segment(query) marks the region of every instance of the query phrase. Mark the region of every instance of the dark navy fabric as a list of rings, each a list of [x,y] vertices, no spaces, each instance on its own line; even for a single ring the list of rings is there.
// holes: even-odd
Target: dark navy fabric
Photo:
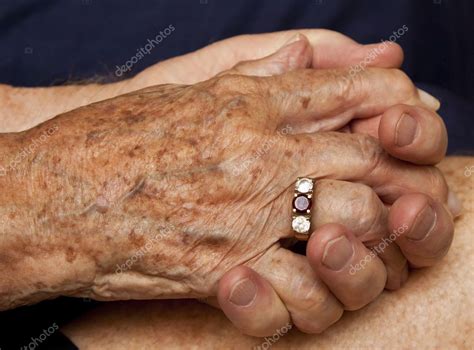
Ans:
[[[474,31],[474,0],[360,0],[356,1],[328,0],[133,0],[0,0],[0,82],[9,84],[31,86],[48,85],[99,77],[105,80],[117,79],[114,74],[117,65],[123,65],[139,48],[171,24],[176,30],[135,64],[123,77],[130,76],[161,60],[195,50],[217,40],[244,33],[257,33],[296,28],[326,28],[343,32],[364,44],[390,38],[391,33],[406,24],[408,31],[397,42],[403,46],[406,57],[403,67],[414,81],[425,86],[444,102],[441,112],[449,127],[450,153],[473,151],[474,45],[472,38]]]
[[[341,32],[363,43],[377,42],[386,39],[405,24],[409,30],[397,40],[406,53],[403,68],[415,82],[442,100],[441,113],[448,127],[450,140],[449,149],[450,154],[471,153],[474,149],[474,40],[474,0],[346,0],[100,0],[0,0],[0,82],[20,86],[37,86],[63,84],[67,81],[94,79],[115,80],[116,65],[122,65],[152,38],[171,25],[176,29],[140,59],[122,78],[128,77],[159,61],[195,50],[215,41],[242,33],[257,33],[299,28],[326,28]],[[34,307],[27,318],[29,308],[21,308],[17,321],[24,325],[49,317],[48,321],[65,320],[87,305],[54,308],[55,302],[47,302]],[[36,330],[30,330],[26,338],[38,334]],[[11,320],[12,327],[21,327]]]
[[[123,77],[130,76],[161,60],[195,50],[217,40],[244,33],[256,33],[298,28],[326,28],[342,32],[363,43],[375,42],[389,38],[393,31],[406,25],[409,29],[397,42],[403,46],[406,56],[403,67],[415,82],[422,84],[444,102],[441,112],[449,127],[450,153],[473,151],[474,51],[474,19],[474,1],[468,0],[360,0],[356,1],[330,0],[160,0],[0,0],[0,82],[9,84],[31,86],[48,85],[99,77],[105,80],[115,79],[116,65],[122,65],[152,38],[171,24],[176,30],[140,59]]]

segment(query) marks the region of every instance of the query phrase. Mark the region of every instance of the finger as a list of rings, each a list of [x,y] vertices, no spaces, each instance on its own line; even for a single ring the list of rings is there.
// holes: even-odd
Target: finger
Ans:
[[[362,184],[343,181],[329,180],[318,180],[313,191],[312,217],[311,222],[314,230],[326,224],[336,222],[346,227],[350,227],[353,234],[382,260],[385,266],[387,274],[386,289],[394,290],[400,288],[408,278],[408,268],[407,261],[397,245],[389,239],[388,224],[388,207],[380,199],[370,187]],[[282,222],[281,230],[291,227],[290,217],[287,222]],[[289,188],[286,198],[291,198],[293,188]],[[294,236],[292,232],[288,232],[288,237]]]
[[[339,33],[332,31],[320,29],[310,29],[308,30],[296,30],[263,34],[243,35],[227,39],[214,43],[192,53],[167,60],[159,64],[160,72],[172,71],[178,64],[181,68],[183,60],[194,64],[186,64],[190,69],[183,69],[166,78],[172,82],[182,84],[191,84],[211,78],[223,71],[235,66],[238,62],[259,59],[272,54],[299,32],[309,39],[312,50],[316,53],[312,58],[311,67],[323,69],[364,65],[371,67],[395,68],[400,67],[403,60],[403,51],[398,44],[393,43],[362,45]],[[142,86],[156,85],[149,82],[150,73],[154,73],[157,68],[153,66],[138,75],[139,80],[145,82]],[[203,69],[196,70],[195,67],[199,67]]]
[[[375,254],[383,261],[387,272],[386,289],[398,289],[406,281],[408,274],[407,261],[397,245],[386,238],[389,234],[388,227],[388,208],[380,199],[372,189],[364,184],[324,179],[317,181],[313,190],[311,217],[312,228],[316,230],[320,227],[329,223],[337,223],[350,228],[352,233],[367,247],[374,250]],[[286,233],[286,237],[291,237],[295,234],[291,231],[291,217],[287,216],[287,220],[281,220],[278,230]],[[282,199],[287,202],[293,193],[293,187],[290,187]],[[283,202],[280,207],[285,207]]]
[[[386,289],[399,289],[408,277],[408,270],[407,261],[396,244],[388,244],[386,238],[389,234],[388,227],[388,208],[370,187],[362,184],[343,181],[329,180],[319,180],[316,184],[313,193],[312,226],[314,230],[328,223],[337,223],[349,228],[354,235],[367,247],[372,250],[384,263],[387,273]]]
[[[433,111],[417,107],[405,105],[397,105],[387,110],[382,116],[378,132],[380,141],[385,150],[397,158],[418,164],[436,164],[444,158],[447,148],[447,133],[445,125],[440,116]]]
[[[388,209],[373,190],[365,184],[327,179],[321,179],[316,182],[313,190],[312,207],[312,227],[315,229],[327,224],[336,222],[346,227],[350,227],[352,232],[361,242],[367,243],[376,242],[387,234],[388,213]],[[286,197],[291,198],[291,194],[294,190],[291,186]]]
[[[300,32],[306,35],[312,44],[314,52],[313,61],[313,67],[323,69],[353,66],[354,67],[359,66],[362,68],[369,67],[392,68],[400,67],[403,61],[404,56],[402,48],[397,44],[393,42],[387,41],[372,44],[362,45],[342,34],[324,29],[325,35],[317,37],[309,35],[304,31]]]
[[[324,69],[350,66],[359,64],[369,67],[400,67],[403,60],[403,50],[398,44],[390,42],[362,45],[342,34],[334,31],[322,29],[303,29],[261,34],[244,35],[231,38],[218,42],[197,51],[194,55],[206,57],[213,56],[224,59],[221,66],[231,67],[240,61],[253,60],[272,54],[297,34],[301,34],[307,37],[315,54],[312,61],[312,67]],[[232,53],[223,57],[219,53],[223,51]],[[220,72],[216,70],[214,74]]]
[[[317,70],[311,69],[299,70],[276,76],[263,78],[254,84],[261,84],[260,89],[264,91],[270,110],[269,117],[278,125],[289,124],[297,128],[296,132],[311,132],[325,130],[337,130],[355,118],[366,118],[384,113],[389,107],[398,104],[416,105],[434,110],[440,106],[436,99],[430,100],[420,98],[420,94],[409,78],[402,71],[395,69],[368,68],[354,76],[349,75],[347,69],[327,70]]]
[[[371,117],[363,119],[357,119],[353,120],[348,124],[349,128],[349,132],[356,133],[367,134],[375,138],[379,138],[379,128],[380,122],[382,115]]]
[[[400,67],[403,61],[403,50],[398,44],[388,41],[373,44],[363,45],[340,33],[334,31],[322,29],[317,30],[312,29],[308,30],[297,30],[297,32],[307,37],[313,49],[314,53],[312,63],[313,68],[325,69],[360,65],[362,67],[372,67],[393,68]],[[276,33],[273,40],[277,40],[277,35],[281,36],[278,40],[284,40],[294,35],[295,31],[289,31]],[[272,42],[272,38],[267,38],[267,45],[275,45],[276,41]],[[251,36],[251,40],[256,38]]]
[[[414,193],[415,194],[405,195],[395,202],[391,208],[389,216],[389,228],[394,232],[398,232],[398,237],[396,241],[403,253],[411,264],[416,267],[420,267],[431,266],[441,259],[448,251],[453,238],[454,225],[452,217],[443,204],[425,195]]]
[[[326,224],[315,231],[308,242],[307,249],[307,257],[312,267],[347,310],[354,310],[359,309],[374,300],[383,290],[386,283],[386,270],[382,262],[375,253],[369,250],[348,230],[344,226],[337,224]]]
[[[260,337],[271,335],[277,330],[290,323],[289,313],[280,298],[269,283],[257,273],[248,267],[244,266],[239,266],[227,272],[219,281],[217,298],[219,305],[231,322],[245,334]]]
[[[298,33],[274,53],[261,59],[244,61],[240,62],[230,70],[221,73],[221,75],[228,74],[239,74],[259,76],[267,76],[276,75],[291,71],[300,68],[307,68],[311,65],[312,57],[312,49],[306,37]]]
[[[402,195],[417,192],[424,193],[444,203],[447,199],[448,190],[446,182],[440,171],[436,167],[414,165],[394,158],[384,152],[377,140],[367,135],[330,132],[323,133],[288,135],[282,143],[281,137],[275,142],[278,148],[276,152],[269,152],[265,161],[272,162],[284,160],[286,172],[280,174],[285,184],[294,183],[296,177],[303,176],[319,179],[336,179],[363,183],[373,188],[385,203],[390,204]]]
[[[257,260],[250,263],[255,270],[270,283],[286,306],[291,315],[291,319],[297,328],[306,333],[320,333],[334,323],[342,316],[343,310],[341,305],[338,301],[316,275],[308,263],[307,258],[280,247],[268,251]]]
[[[408,278],[409,273],[407,260],[396,243],[390,239],[390,234],[387,235],[376,241],[365,245],[381,259],[385,266],[387,274],[387,279],[385,288],[389,290],[395,290],[401,288]]]

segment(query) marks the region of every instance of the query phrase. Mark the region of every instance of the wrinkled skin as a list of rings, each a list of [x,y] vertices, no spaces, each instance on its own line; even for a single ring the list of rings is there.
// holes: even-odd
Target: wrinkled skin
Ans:
[[[384,106],[404,102],[419,104],[415,90],[397,70],[387,70],[380,80],[396,87],[393,99],[377,103],[377,93],[371,98],[356,95],[355,82],[344,86],[341,82],[343,71],[319,71],[301,70],[278,77],[258,78],[227,74],[192,86],[161,85],[87,106],[65,114],[23,133],[3,135],[2,142],[11,148],[0,160],[4,163],[51,127],[57,130],[19,166],[0,180],[12,193],[3,197],[2,214],[10,219],[1,232],[6,236],[13,228],[22,235],[4,239],[2,247],[3,258],[12,269],[11,277],[1,287],[4,308],[66,294],[104,299],[205,297],[215,294],[216,283],[225,271],[243,263],[253,266],[265,255],[278,248],[280,239],[291,237],[288,203],[296,176],[327,177],[366,183],[377,189],[390,201],[408,191],[423,191],[440,200],[446,200],[447,189],[442,177],[435,168],[409,165],[389,157],[371,136],[338,133],[300,134],[303,129],[338,129],[354,116],[375,115],[383,111]],[[117,268],[148,244],[150,248],[127,269],[117,273]],[[37,272],[18,282],[17,276],[28,270]],[[46,265],[62,263],[60,271],[47,270]],[[17,258],[24,250],[32,261]],[[382,72],[374,69],[363,74],[367,76]],[[7,286],[21,283],[14,293]],[[307,81],[312,84],[312,94],[307,93]],[[339,95],[350,96],[343,104]],[[329,124],[324,116],[332,116]]]

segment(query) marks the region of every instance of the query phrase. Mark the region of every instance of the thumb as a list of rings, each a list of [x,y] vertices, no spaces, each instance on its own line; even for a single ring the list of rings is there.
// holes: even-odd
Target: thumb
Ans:
[[[240,62],[231,69],[223,72],[219,75],[230,74],[238,74],[260,76],[269,76],[282,74],[297,69],[310,67],[313,59],[312,48],[307,38],[301,34],[297,34],[292,37],[279,49],[270,55],[259,59]]]

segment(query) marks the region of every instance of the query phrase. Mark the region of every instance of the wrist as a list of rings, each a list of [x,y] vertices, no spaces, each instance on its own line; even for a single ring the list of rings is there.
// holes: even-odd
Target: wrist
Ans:
[[[70,85],[65,86],[43,87],[16,87],[0,84],[0,103],[3,107],[0,111],[0,119],[1,125],[0,132],[16,132],[29,129],[62,113],[96,102],[117,96],[135,89],[132,80],[127,80],[116,83],[106,84]]]
[[[50,176],[47,180],[42,176],[46,175],[34,166],[36,159],[42,156],[40,151],[47,151],[47,131],[52,132],[56,130],[53,125],[32,136],[27,133],[0,135],[0,186],[1,190],[0,203],[0,263],[0,311],[26,304],[30,304],[62,295],[78,295],[91,288],[96,274],[96,265],[94,259],[84,251],[84,243],[79,232],[74,232],[74,227],[62,227],[61,223],[51,220],[51,211],[48,203],[52,203],[54,193],[46,188],[56,187],[54,177]]]

